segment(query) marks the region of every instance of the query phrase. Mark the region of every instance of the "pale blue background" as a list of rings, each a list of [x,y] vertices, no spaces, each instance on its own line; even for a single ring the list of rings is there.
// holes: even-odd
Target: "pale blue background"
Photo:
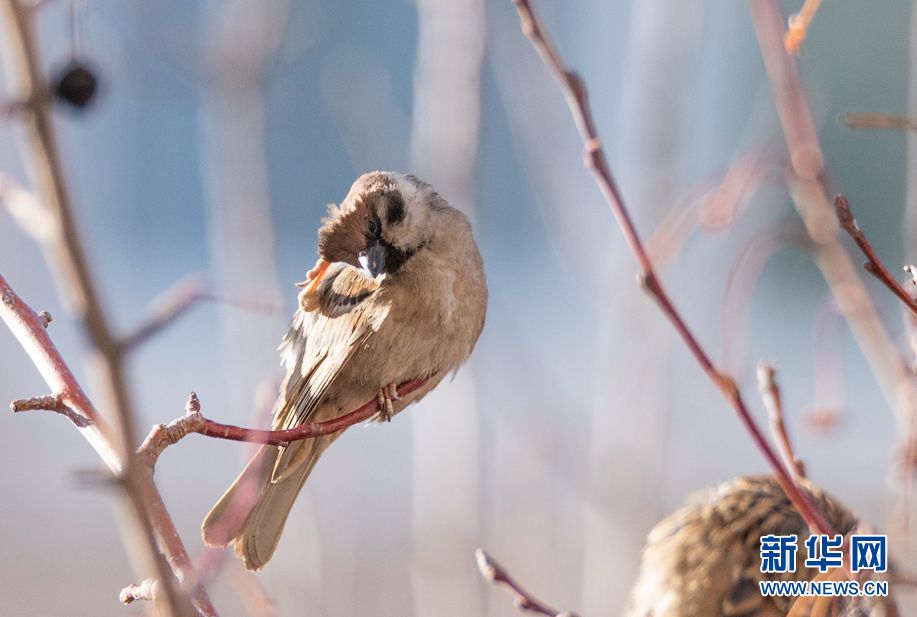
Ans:
[[[580,147],[562,99],[517,26],[510,0],[486,1],[487,48],[481,75],[481,124],[473,184],[477,235],[492,288],[488,323],[472,363],[475,385],[479,503],[466,544],[493,546],[521,578],[556,605],[594,615],[618,613],[636,567],[637,548],[650,526],[696,488],[766,468],[730,411],[681,346],[655,318],[652,302],[616,303],[617,295],[630,296],[633,269],[610,215],[581,163]],[[206,87],[197,69],[204,16],[220,5],[213,2],[119,2],[91,1],[88,48],[101,69],[105,92],[90,114],[58,116],[63,159],[94,270],[115,322],[124,329],[135,322],[150,299],[186,272],[209,270],[201,139]],[[263,83],[265,138],[277,265],[287,311],[294,307],[295,283],[314,260],[314,233],[326,203],[341,199],[355,176],[372,168],[408,169],[417,21],[411,1],[293,2],[280,49]],[[630,44],[632,3],[585,1],[539,4],[564,56],[589,82],[597,121],[641,230],[648,235],[672,204],[648,203],[646,185],[670,184],[677,195],[725,167],[750,145],[781,138],[746,5],[722,0],[696,1],[698,37],[672,89],[629,113],[624,102],[638,83],[628,71],[644,61]],[[475,580],[470,553],[442,551],[436,564],[411,562],[411,424],[414,413],[437,413],[430,401],[381,428],[351,431],[321,465],[303,509],[314,508],[317,526],[287,532],[300,540],[262,578],[281,615],[403,615],[421,612],[414,569],[439,568],[446,580]],[[107,493],[76,488],[73,472],[100,465],[80,436],[58,416],[0,414],[0,613],[27,617],[132,613],[115,605],[117,590],[132,580]],[[902,228],[906,179],[905,136],[889,132],[849,132],[835,118],[847,110],[906,113],[910,2],[824,2],[799,63],[815,109],[831,184],[849,196],[862,226],[891,266],[903,263]],[[813,402],[813,319],[826,290],[816,268],[800,253],[784,252],[769,265],[753,298],[749,360],[736,377],[761,420],[752,367],[759,357],[777,362],[794,434],[813,477],[881,527],[888,462],[895,434],[891,415],[847,330],[841,329],[846,406],[841,430],[817,436],[800,428],[799,411]],[[277,371],[274,363],[231,365],[224,355],[217,308],[202,305],[139,353],[131,368],[145,428],[180,414],[188,390],[198,391],[210,416],[246,423],[252,404],[230,393],[240,376],[252,384]],[[776,169],[737,226],[726,234],[694,236],[665,277],[679,306],[710,351],[718,355],[722,287],[733,258],[755,229],[782,217],[799,226]],[[193,437],[166,452],[156,476],[191,551],[199,550],[197,524],[240,466],[241,446]],[[591,418],[616,389],[630,389],[614,368],[647,356],[661,376],[646,395],[664,408],[642,463],[626,452],[607,452],[615,466],[598,470],[590,460]],[[30,304],[53,312],[52,336],[73,365],[79,368],[84,342],[61,306],[40,252],[0,209],[0,269]],[[370,109],[385,98],[384,148],[376,148],[365,169],[353,163],[336,98],[342,91],[360,97]],[[618,521],[629,542],[598,546],[613,567],[607,595],[599,601],[587,589],[583,551],[598,542],[585,531],[588,517]],[[43,384],[9,333],[0,328],[0,402],[44,392]],[[681,120],[670,138],[678,167],[660,172],[633,147],[648,140],[667,104]],[[64,60],[67,46],[64,9],[56,4],[42,10],[40,35],[47,66]],[[471,582],[467,604],[442,606],[440,614],[514,615],[509,599]],[[314,532],[321,535],[323,554],[333,562],[347,537],[357,566],[331,565],[319,587],[313,563]],[[612,395],[607,412],[622,442],[643,415],[640,405],[616,406]],[[0,127],[0,169],[25,182],[12,130]],[[253,357],[269,358],[283,331],[285,316],[271,319]],[[871,280],[869,287],[893,332],[900,333],[900,318],[893,300]],[[216,595],[225,615],[245,614],[225,584]],[[644,346],[643,326],[663,333],[659,351]],[[608,474],[608,494],[594,499],[594,475]],[[501,456],[506,440],[518,440],[525,458]],[[442,443],[443,456],[459,461],[466,455]],[[570,219],[569,235],[558,233],[557,217]],[[657,51],[678,33],[649,42]]]

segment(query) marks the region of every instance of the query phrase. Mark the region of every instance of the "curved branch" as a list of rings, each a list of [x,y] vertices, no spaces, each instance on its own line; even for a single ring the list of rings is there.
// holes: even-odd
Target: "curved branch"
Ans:
[[[811,529],[820,533],[830,533],[830,526],[805,491],[800,488],[783,465],[755,422],[734,380],[715,365],[674,305],[658,277],[628,211],[608,165],[589,105],[585,83],[576,73],[568,69],[544,29],[528,0],[512,0],[520,17],[522,31],[530,40],[547,67],[554,75],[564,94],[584,144],[585,165],[593,175],[639,265],[641,284],[658,305],[689,349],[697,362],[734,410],[773,471],[778,482]]]
[[[557,611],[536,598],[518,584],[501,565],[496,562],[488,553],[479,548],[475,552],[478,568],[483,578],[493,584],[505,587],[513,597],[516,608],[522,612],[527,612],[548,617],[578,617],[575,613]]]
[[[913,316],[917,317],[917,299],[908,292],[887,269],[860,228],[850,209],[849,202],[843,194],[836,194],[834,201],[835,209],[840,225],[844,230],[854,241],[867,259],[864,268],[890,290],[904,305]]]
[[[157,606],[167,617],[181,617],[195,613],[217,615],[205,590],[198,590],[194,597],[196,612],[186,597],[180,593],[178,582],[190,560],[152,479],[137,472],[133,457],[136,441],[136,419],[125,373],[124,358],[107,316],[81,240],[65,179],[52,118],[48,82],[43,70],[32,9],[18,0],[0,0],[0,14],[5,30],[2,40],[5,45],[5,77],[13,90],[12,97],[23,104],[21,119],[25,129],[21,147],[25,163],[29,165],[37,196],[56,222],[55,232],[42,240],[42,247],[56,275],[56,282],[65,303],[81,323],[93,348],[93,369],[98,371],[105,405],[110,411],[115,427],[113,434],[100,434],[97,421],[81,429],[119,479],[130,514],[135,542],[127,542],[127,548],[149,574],[155,573],[162,586],[162,600]],[[73,396],[80,390],[55,387],[56,377],[43,374],[55,393]],[[169,562],[162,560],[160,547]]]
[[[53,393],[53,395],[20,400],[18,407],[22,409],[46,409],[59,412],[63,407],[70,411],[66,414],[94,449],[114,476],[123,479],[123,463],[120,454],[113,444],[109,429],[65,362],[48,334],[41,317],[18,296],[4,278],[0,274],[0,317],[21,344]],[[174,572],[179,581],[193,580],[193,565],[150,475],[137,474],[136,496],[144,508],[151,528],[160,542],[162,551],[173,571],[166,571],[170,578]],[[194,601],[200,614],[210,617],[217,615],[205,590],[195,588]],[[176,615],[190,614],[191,609],[186,607],[182,595],[174,596],[177,609]],[[166,588],[164,584],[161,600],[168,600]],[[160,559],[156,550],[156,560]]]
[[[128,352],[133,350],[170,325],[196,305],[203,302],[215,302],[224,303],[245,310],[268,313],[279,312],[281,307],[276,303],[256,299],[238,298],[216,292],[207,285],[198,281],[191,276],[174,284],[153,301],[146,318],[131,331],[119,339],[118,344],[121,350]]]
[[[221,423],[204,417],[201,413],[201,405],[196,393],[191,392],[187,401],[185,415],[167,424],[159,424],[153,428],[136,453],[148,466],[152,468],[165,448],[176,443],[190,434],[199,434],[206,437],[276,446],[285,446],[293,442],[331,434],[345,429],[355,424],[368,420],[381,410],[378,400],[374,398],[355,410],[337,418],[317,423],[305,423],[294,428],[281,430],[271,430],[247,428]],[[423,387],[433,375],[429,375],[404,382],[397,386],[398,397],[405,397]]]

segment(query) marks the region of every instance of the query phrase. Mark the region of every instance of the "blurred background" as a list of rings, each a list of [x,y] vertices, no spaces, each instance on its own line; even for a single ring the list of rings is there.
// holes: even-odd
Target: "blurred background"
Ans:
[[[199,393],[205,415],[229,423],[252,424],[258,386],[280,375],[276,347],[295,306],[295,283],[315,261],[315,233],[327,203],[341,200],[358,174],[378,168],[414,172],[472,217],[492,291],[487,325],[471,361],[456,378],[385,426],[354,427],[325,454],[293,511],[277,556],[258,577],[281,615],[513,615],[510,599],[479,580],[473,549],[482,545],[549,603],[592,616],[619,614],[638,568],[640,547],[650,527],[696,489],[767,468],[732,412],[634,281],[635,265],[592,179],[582,166],[581,146],[560,91],[523,35],[510,0],[380,0],[371,3],[264,0],[123,2],[91,0],[83,22],[83,53],[97,66],[103,92],[86,113],[56,113],[65,171],[95,273],[110,313],[123,331],[140,322],[150,301],[177,280],[195,273],[225,295],[279,302],[284,310],[266,316],[217,303],[199,306],[133,356],[129,366],[144,429],[180,415],[189,390]],[[578,1],[536,4],[566,60],[584,75],[615,175],[679,307],[708,349],[736,378],[760,422],[767,420],[754,387],[758,359],[776,363],[791,431],[811,477],[882,530],[909,518],[893,404],[836,307],[804,241],[805,231],[786,186],[786,149],[747,4],[723,0]],[[135,614],[117,605],[117,590],[134,580],[116,524],[116,504],[106,489],[80,487],[77,472],[101,468],[96,455],[64,419],[45,413],[0,415],[0,613],[26,617]],[[851,111],[907,114],[914,84],[912,2],[824,3],[797,61],[821,138],[830,189],[846,193],[862,226],[893,271],[917,254],[917,205],[909,188],[908,135],[899,131],[851,131],[837,118]],[[164,453],[156,478],[191,553],[200,552],[199,523],[243,465],[247,449],[239,444],[191,436]],[[0,208],[0,271],[29,304],[53,313],[52,337],[83,377],[86,342],[62,305],[40,248]],[[44,393],[46,388],[10,332],[0,327],[0,401]],[[70,54],[68,3],[50,0],[37,18],[43,63],[52,74]],[[897,355],[906,353],[900,308],[890,294],[862,274]],[[0,126],[0,173],[28,187],[14,120]],[[246,615],[230,566],[212,590],[222,616]],[[907,563],[915,549],[903,535],[891,548]],[[798,10],[800,2],[782,2],[785,15]]]

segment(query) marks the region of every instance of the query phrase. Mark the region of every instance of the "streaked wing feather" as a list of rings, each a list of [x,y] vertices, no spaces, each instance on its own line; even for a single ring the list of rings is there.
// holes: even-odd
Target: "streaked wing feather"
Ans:
[[[386,311],[368,301],[378,287],[377,283],[363,275],[356,269],[346,264],[334,264],[329,270],[320,286],[320,303],[315,310],[308,312],[298,311],[281,347],[294,349],[293,365],[288,367],[288,376],[283,389],[284,396],[276,411],[272,425],[274,429],[289,429],[313,420],[314,414],[337,377],[350,360],[353,354],[378,327],[384,319]],[[281,449],[275,468],[275,478],[289,463],[286,449]]]

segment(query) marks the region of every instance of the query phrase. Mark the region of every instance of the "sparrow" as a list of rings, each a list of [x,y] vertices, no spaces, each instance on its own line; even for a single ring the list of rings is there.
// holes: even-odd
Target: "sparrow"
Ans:
[[[359,177],[339,206],[332,204],[318,234],[318,262],[301,285],[299,305],[279,349],[286,376],[273,414],[272,429],[289,429],[308,422],[320,422],[337,418],[376,398],[379,402],[378,420],[386,420],[431,391],[448,374],[456,372],[470,355],[484,326],[488,292],[483,265],[467,216],[451,206],[426,183],[413,176],[390,172],[372,172]],[[275,552],[284,524],[297,496],[322,453],[341,432],[280,446],[262,446],[203,521],[202,534],[206,545],[222,547],[232,545],[250,571],[263,568]],[[397,384],[426,377],[424,385],[401,399],[396,390]]]
[[[772,476],[738,477],[716,488],[699,492],[689,498],[687,504],[660,522],[649,534],[638,579],[633,589],[627,613],[628,617],[759,617],[833,615],[876,617],[885,613],[881,606],[866,607],[859,599],[823,598],[762,597],[758,584],[759,580],[810,580],[819,575],[818,571],[805,567],[805,542],[810,529]],[[796,572],[784,574],[761,574],[760,537],[769,534],[798,536]],[[836,534],[847,534],[857,526],[857,518],[845,506],[807,481],[801,482]]]

